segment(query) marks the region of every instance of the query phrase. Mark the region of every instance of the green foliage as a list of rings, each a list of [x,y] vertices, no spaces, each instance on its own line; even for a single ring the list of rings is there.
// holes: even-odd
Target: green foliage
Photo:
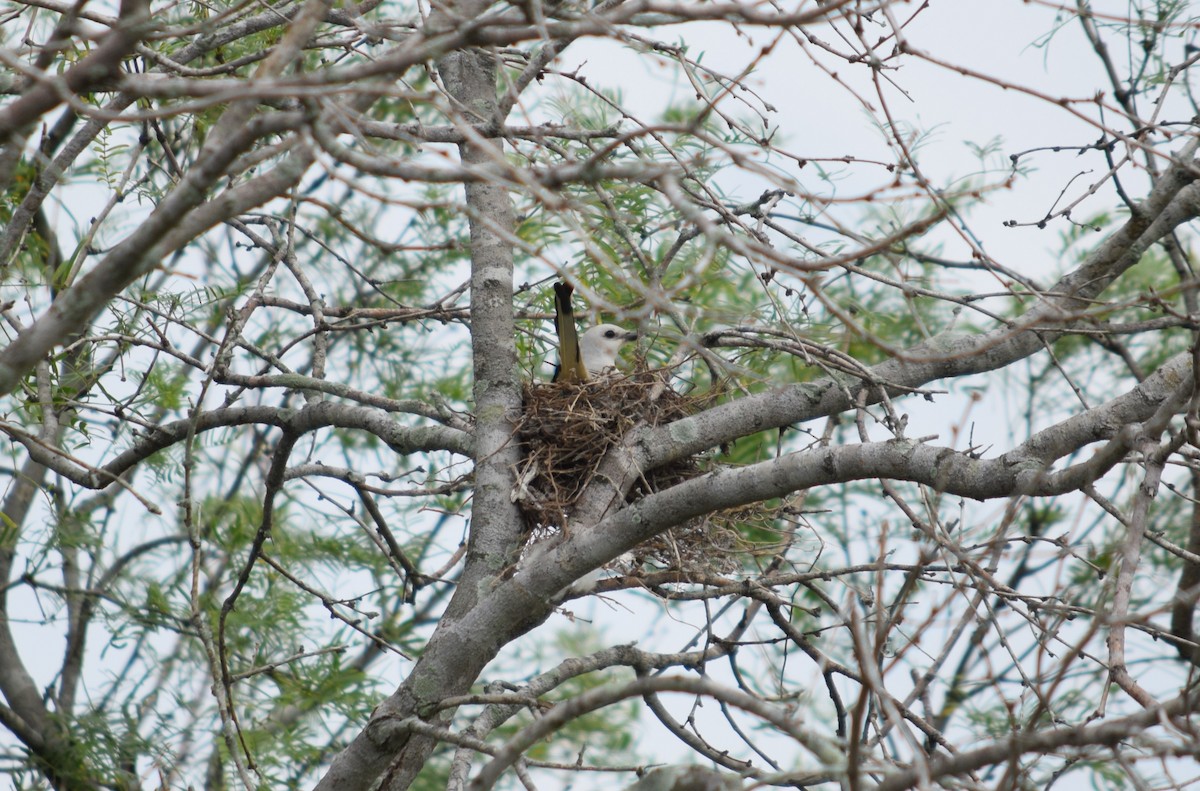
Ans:
[[[89,784],[97,781],[110,787],[121,788],[132,787],[136,781],[130,775],[128,763],[132,757],[156,752],[154,740],[140,736],[131,722],[119,715],[109,716],[99,712],[89,711],[71,719],[68,727],[70,756],[61,756],[58,765],[63,783]]]
[[[105,126],[97,136],[91,150],[94,157],[82,170],[83,175],[96,175],[112,190],[118,189],[122,182],[122,175],[127,166],[126,156],[130,153],[131,147],[119,132]]]

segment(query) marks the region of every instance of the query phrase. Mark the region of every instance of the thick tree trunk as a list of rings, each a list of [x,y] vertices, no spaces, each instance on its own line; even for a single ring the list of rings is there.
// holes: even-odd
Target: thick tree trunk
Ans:
[[[367,789],[384,771],[383,789],[408,789],[435,745],[431,738],[409,734],[398,722],[408,717],[421,716],[426,708],[445,698],[467,692],[485,666],[508,641],[544,619],[551,610],[545,600],[526,601],[523,606],[479,619],[480,606],[492,593],[504,569],[516,563],[522,531],[520,515],[510,496],[520,451],[513,439],[521,405],[520,380],[516,362],[513,305],[513,210],[505,187],[489,183],[468,183],[465,190],[471,241],[471,324],[476,415],[475,444],[475,482],[467,558],[459,584],[445,616],[409,677],[374,713],[368,726],[336,760],[318,789]],[[438,74],[460,115],[457,120],[464,129],[503,123],[497,101],[496,60],[492,51],[465,49],[448,54],[438,62]],[[483,140],[470,133],[459,147],[463,165],[484,164],[504,156],[500,139]],[[430,21],[431,28],[453,24],[451,13],[470,18],[484,10],[486,4],[468,1],[452,11],[438,11]]]

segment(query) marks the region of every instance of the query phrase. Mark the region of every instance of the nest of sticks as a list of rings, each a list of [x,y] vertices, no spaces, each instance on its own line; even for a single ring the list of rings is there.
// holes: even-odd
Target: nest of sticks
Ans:
[[[557,533],[569,522],[573,505],[594,476],[606,453],[636,424],[661,425],[696,412],[709,399],[684,396],[666,386],[663,372],[640,370],[632,374],[607,377],[583,383],[532,383],[525,386],[523,416],[517,433],[524,450],[517,501],[529,525],[530,541]],[[647,561],[662,568],[686,571],[728,572],[738,567],[737,554],[743,545],[735,526],[745,515],[745,508],[734,512],[704,515],[677,526],[640,545],[634,552],[635,569]],[[629,501],[698,476],[711,469],[712,459],[694,456],[650,471],[630,490]]]

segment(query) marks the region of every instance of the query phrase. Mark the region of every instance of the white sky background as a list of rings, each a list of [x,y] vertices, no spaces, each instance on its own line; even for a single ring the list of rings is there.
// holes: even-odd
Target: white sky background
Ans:
[[[997,162],[1014,153],[1037,147],[1088,145],[1100,135],[1097,127],[1072,118],[1058,106],[1015,90],[1005,90],[907,57],[901,70],[888,73],[912,99],[894,90],[888,94],[891,109],[900,118],[932,134],[920,157],[925,171],[934,183],[978,172],[979,162],[962,140],[984,144],[997,137],[1004,141]],[[1085,98],[1106,87],[1098,62],[1073,21],[1045,47],[1033,46],[1055,26],[1054,10],[1019,0],[935,0],[904,33],[915,48],[936,54],[940,58],[1057,97]],[[782,130],[785,149],[815,157],[851,156],[891,161],[894,157],[855,97],[813,68],[804,54],[785,38],[748,81],[777,111],[770,120]],[[997,262],[1042,281],[1061,268],[1055,257],[1065,220],[1056,220],[1046,231],[1034,227],[1004,228],[1004,220],[1037,221],[1077,173],[1093,171],[1072,184],[1067,200],[1082,193],[1090,179],[1103,174],[1106,165],[1100,153],[1040,152],[1029,159],[1037,171],[1012,190],[995,191],[967,218],[971,230]],[[578,68],[593,84],[620,89],[624,104],[645,119],[655,118],[668,103],[691,96],[689,85],[672,82],[640,56],[604,40],[590,39],[573,44],[555,66],[567,72]],[[703,622],[698,610],[690,625],[674,620],[646,599],[625,595],[619,600],[631,610],[590,599],[568,605],[582,620],[551,619],[542,629],[590,630],[610,644],[636,640],[647,650],[680,650]],[[750,39],[732,39],[726,26],[709,24],[657,31],[664,42],[686,41],[693,56],[726,75],[737,74],[772,34],[746,27]],[[973,382],[961,381],[934,403],[908,398],[897,407],[910,415],[909,436],[939,434],[939,443],[951,442],[946,420],[968,412],[964,391]],[[31,624],[17,627],[29,667],[40,684],[49,685],[61,658],[61,643],[53,627],[42,629]],[[978,419],[974,441],[1006,450],[1012,439],[1004,421],[985,422],[981,416],[1010,414],[1004,391],[994,387],[970,415]],[[87,185],[78,185],[65,194],[60,224],[65,240],[86,223]],[[689,754],[664,732],[642,741],[642,754],[666,761],[682,759]],[[874,102],[866,67],[829,61],[841,77]],[[1076,218],[1116,205],[1110,186],[1078,208]],[[93,632],[91,677],[97,680],[113,670],[100,656],[105,643]],[[971,252],[959,239],[946,234],[944,256],[967,260]],[[763,185],[730,183],[724,186],[742,201],[756,197]],[[405,669],[389,658],[374,670],[387,678],[399,678]],[[1127,3],[1094,3],[1095,8],[1119,15],[1128,13]],[[838,188],[854,193],[856,173],[870,170],[859,165]],[[813,30],[817,36],[845,49],[826,25]],[[798,174],[815,193],[823,188],[808,169]],[[811,662],[797,656],[790,672],[812,672]],[[497,677],[508,664],[503,656],[483,678]],[[896,6],[896,15],[905,19],[917,3]],[[534,121],[546,120],[541,106],[528,107]],[[715,704],[707,705],[704,716],[719,717]],[[1176,59],[1183,60],[1182,42],[1174,42]],[[519,640],[508,657],[525,653]],[[998,511],[1000,507],[986,504],[979,510]]]

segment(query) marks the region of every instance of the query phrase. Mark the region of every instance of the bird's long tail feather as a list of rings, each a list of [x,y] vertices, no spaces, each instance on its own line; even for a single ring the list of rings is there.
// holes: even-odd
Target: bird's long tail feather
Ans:
[[[578,382],[588,380],[588,375],[582,359],[572,305],[573,286],[563,282],[556,282],[554,286],[555,298],[555,327],[559,342],[559,351],[560,363],[552,381]]]

